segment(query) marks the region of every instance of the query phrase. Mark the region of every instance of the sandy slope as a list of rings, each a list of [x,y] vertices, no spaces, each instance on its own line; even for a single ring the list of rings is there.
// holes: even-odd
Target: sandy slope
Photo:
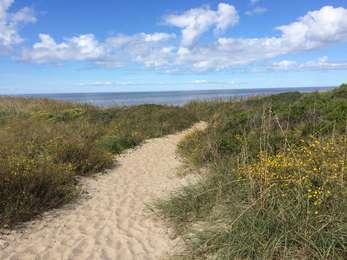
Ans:
[[[174,174],[181,163],[175,155],[176,146],[179,141],[191,129],[181,133],[147,141],[144,145],[121,155],[117,160],[119,165],[108,174],[102,175],[94,179],[90,177],[83,181],[89,198],[81,199],[79,203],[46,214],[42,219],[31,223],[21,230],[16,231],[0,238],[0,259],[112,259],[160,259],[177,248],[180,243],[179,239],[170,240],[168,232],[161,220],[145,211],[145,203],[161,196],[166,196],[171,191],[187,182],[187,178],[183,179]],[[199,123],[194,128],[202,128],[205,124]]]

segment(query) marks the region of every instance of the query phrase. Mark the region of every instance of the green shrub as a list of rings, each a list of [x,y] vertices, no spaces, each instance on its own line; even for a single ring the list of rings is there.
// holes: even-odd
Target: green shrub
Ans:
[[[115,154],[118,154],[127,149],[134,147],[138,144],[138,141],[133,138],[135,137],[127,136],[111,135],[109,136],[105,136],[101,142],[101,146],[105,148],[107,150]]]

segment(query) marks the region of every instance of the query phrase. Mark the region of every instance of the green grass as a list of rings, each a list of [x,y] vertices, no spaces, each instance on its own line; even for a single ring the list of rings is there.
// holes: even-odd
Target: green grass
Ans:
[[[333,91],[307,94],[287,93],[238,101],[222,102],[195,102],[186,106],[200,118],[210,123],[206,130],[193,133],[185,138],[177,149],[187,162],[196,167],[208,167],[209,173],[198,183],[184,188],[173,195],[170,199],[157,201],[153,207],[171,222],[178,234],[183,236],[187,245],[186,257],[194,259],[324,259],[346,259],[347,235],[346,223],[347,201],[346,178],[347,166],[347,86],[343,85]]]
[[[86,176],[100,172],[113,166],[113,155],[140,144],[147,139],[161,136],[187,128],[200,119],[208,122],[207,129],[190,134],[178,145],[178,151],[190,166],[208,168],[207,172],[199,182],[184,188],[168,199],[157,201],[154,206],[155,210],[170,221],[178,234],[182,235],[188,246],[185,259],[346,259],[347,235],[346,223],[347,201],[346,179],[347,167],[347,84],[323,93],[286,93],[264,97],[255,97],[244,100],[226,101],[193,102],[183,107],[148,105],[103,109],[91,106],[44,100],[0,97],[0,227],[7,225],[12,226],[19,222],[29,220],[47,210],[58,207],[73,200],[79,195],[78,176]]]
[[[195,115],[184,108],[153,105],[148,105],[102,109],[87,105],[82,105],[39,99],[28,99],[5,97],[0,98],[0,227],[6,225],[12,226],[21,221],[26,221],[47,210],[58,207],[72,200],[78,196],[79,192],[77,176],[82,175],[86,176],[100,172],[111,167],[114,163],[113,155],[140,144],[146,139],[160,136],[175,132],[189,127],[196,119]]]

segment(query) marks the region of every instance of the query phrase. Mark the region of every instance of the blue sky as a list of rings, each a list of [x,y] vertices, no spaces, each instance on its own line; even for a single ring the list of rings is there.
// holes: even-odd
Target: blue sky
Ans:
[[[237,88],[297,87],[308,86],[332,86],[347,82],[347,0],[298,0],[286,1],[254,0],[214,1],[182,0],[116,1],[106,0],[94,1],[0,0],[0,94],[123,91],[152,91]]]

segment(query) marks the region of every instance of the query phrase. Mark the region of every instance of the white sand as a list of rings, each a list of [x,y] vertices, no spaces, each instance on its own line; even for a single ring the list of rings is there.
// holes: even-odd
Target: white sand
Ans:
[[[150,140],[136,149],[128,151],[117,158],[118,166],[109,173],[95,178],[87,178],[83,180],[84,188],[88,193],[90,198],[83,198],[77,203],[45,214],[43,218],[27,224],[23,229],[14,231],[0,238],[0,259],[60,259],[150,259],[161,259],[168,255],[178,251],[182,242],[178,237],[174,240],[170,240],[168,229],[162,221],[146,210],[145,203],[149,202],[156,198],[166,196],[175,189],[187,183],[187,178],[181,178],[176,175],[177,169],[182,165],[175,153],[177,143],[191,129],[184,132],[169,136]],[[193,128],[203,128],[206,124],[200,123]]]

